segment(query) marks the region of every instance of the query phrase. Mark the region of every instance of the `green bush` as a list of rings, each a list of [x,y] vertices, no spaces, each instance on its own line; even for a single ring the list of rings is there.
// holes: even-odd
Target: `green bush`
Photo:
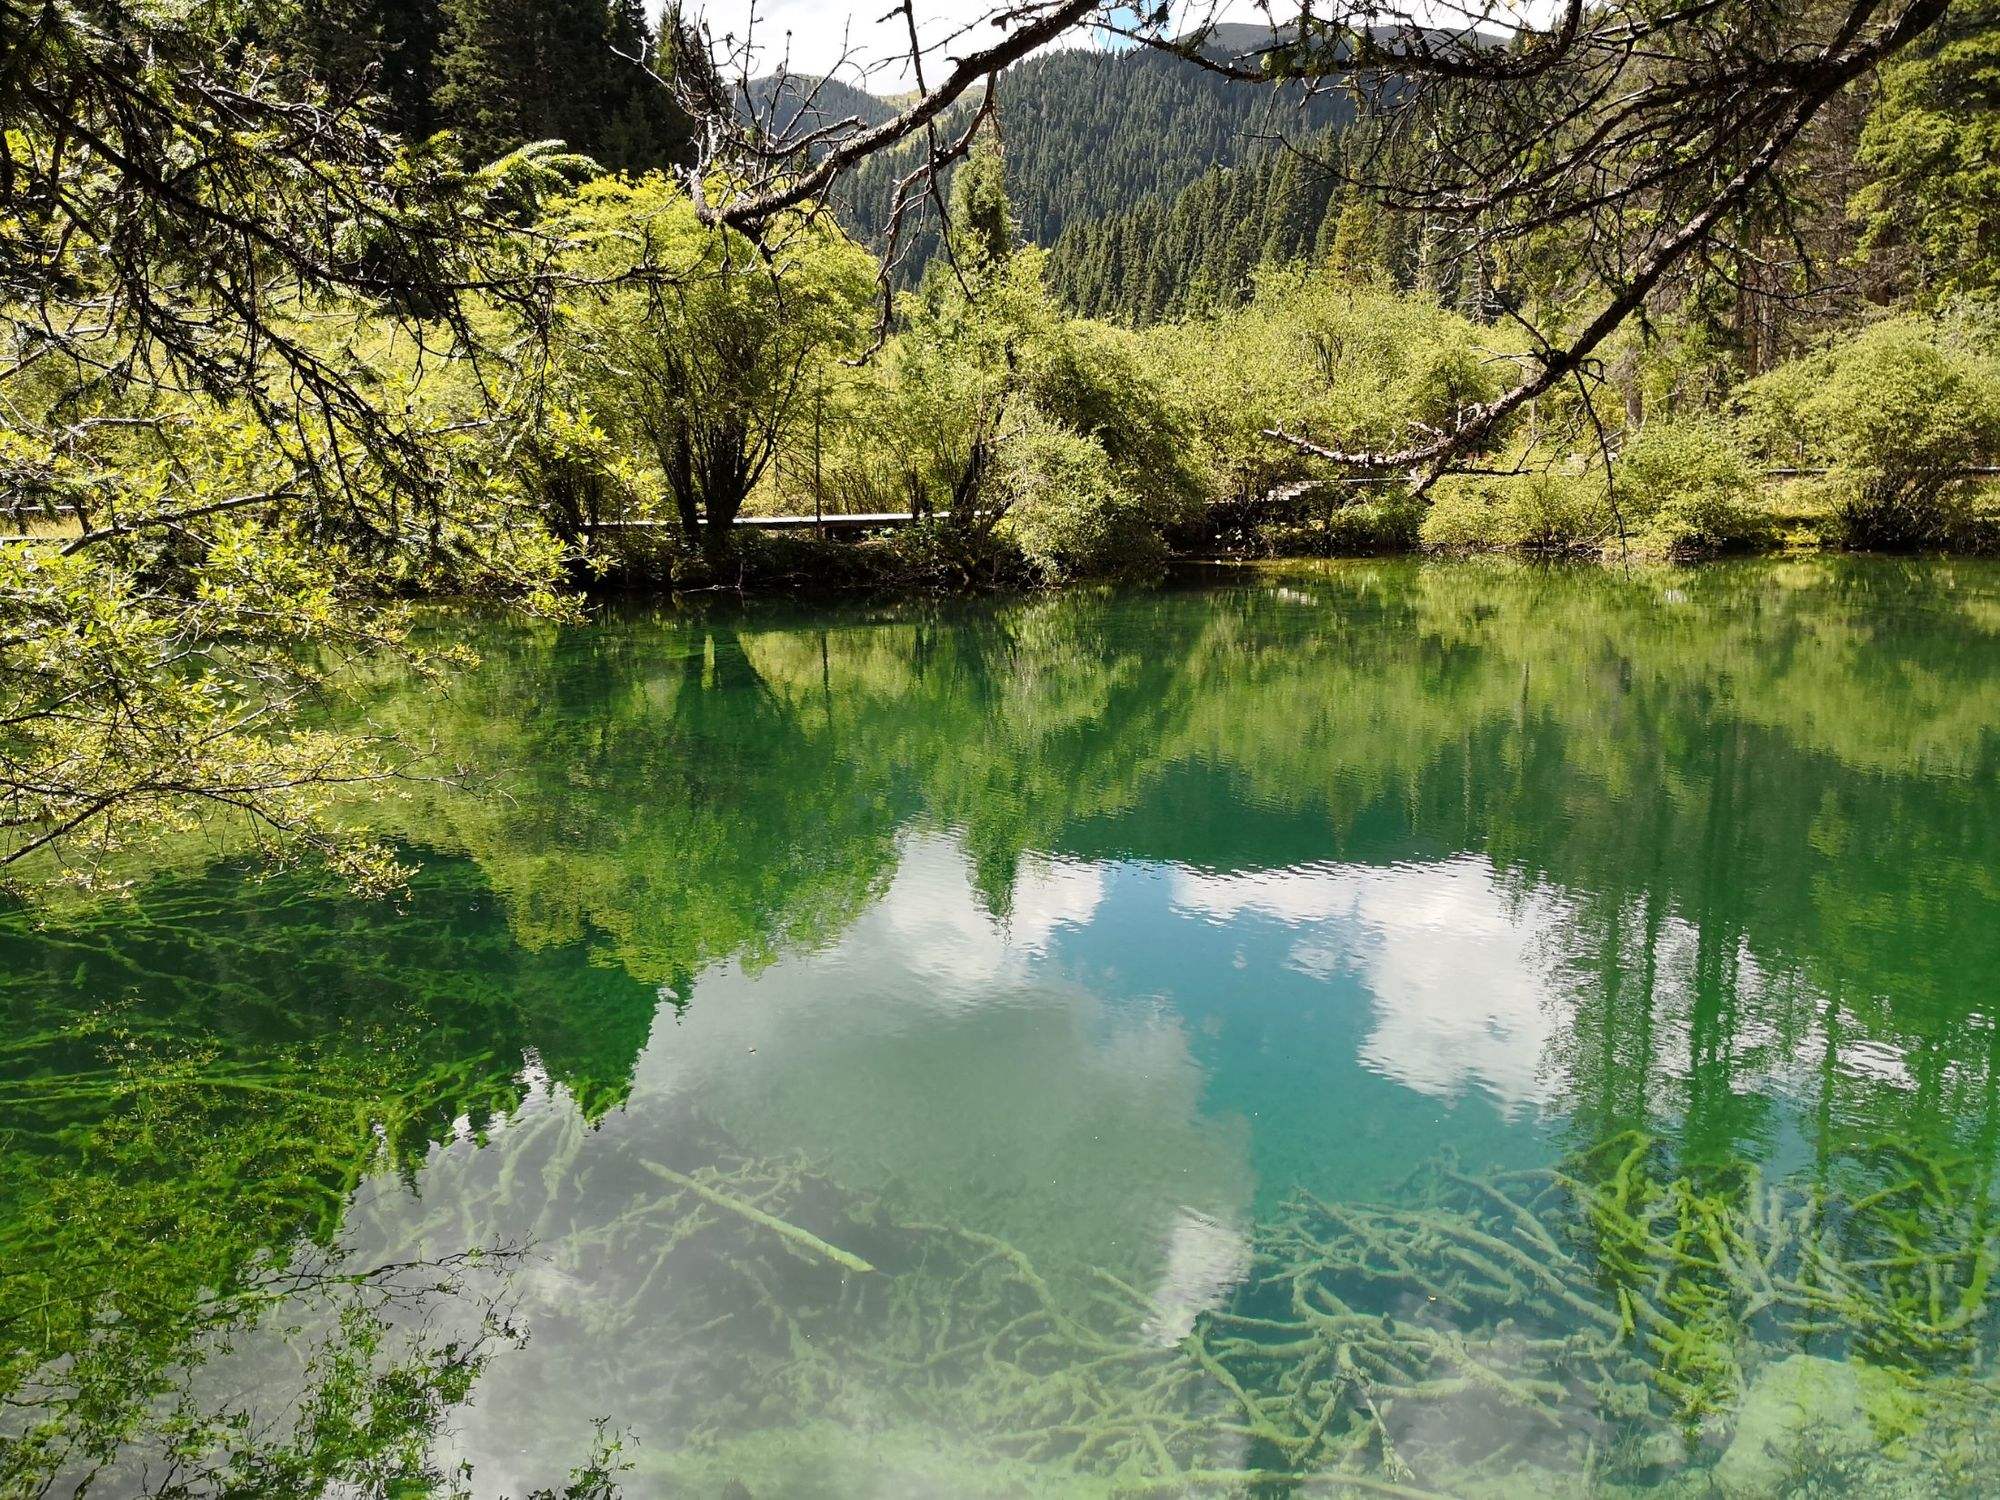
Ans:
[[[1027,562],[1013,538],[976,527],[961,526],[946,518],[926,517],[874,544],[882,553],[881,568],[896,587],[943,591],[1006,586],[1027,581]]]
[[[1123,486],[1176,513],[1174,519],[1191,520],[1215,494],[1215,476],[1195,429],[1194,416],[1172,382],[1160,380],[1146,362],[1144,342],[1130,331],[1078,320],[1066,324],[1041,347],[1028,373],[1027,387],[1035,412],[1100,446]]]
[[[1266,433],[1281,428],[1334,448],[1394,448],[1407,441],[1417,425],[1447,426],[1463,405],[1495,398],[1503,380],[1489,354],[1493,333],[1442,307],[1432,298],[1403,295],[1388,287],[1348,282],[1302,269],[1261,273],[1251,304],[1214,318],[1155,326],[1142,335],[1161,383],[1171,386],[1212,458],[1221,488],[1240,497],[1254,496],[1290,482],[1325,477],[1325,465]]]
[[[938,517],[925,517],[912,524],[861,539],[821,537],[810,531],[769,531],[737,528],[727,551],[720,554],[689,544],[676,528],[624,533],[600,553],[592,584],[602,590],[782,590],[807,594],[871,593],[881,591],[950,592],[1006,587],[1034,580],[1020,549],[1009,539]]]
[[[1038,573],[1052,580],[1156,570],[1167,556],[1161,528],[1173,506],[1150,504],[1124,485],[1104,448],[1095,441],[1036,416],[1001,443],[996,485],[1008,508],[1005,529]]]
[[[1832,516],[1833,540],[1848,547],[1904,550],[1959,541],[1975,523],[1977,485],[1962,472],[2000,458],[2000,360],[1938,325],[1901,319],[1878,324],[1851,339],[1754,380],[1740,392],[1746,427],[1765,459],[1772,464],[1827,469],[1818,486]]]
[[[1424,513],[1421,506],[1401,497],[1341,505],[1316,520],[1271,523],[1257,529],[1261,548],[1271,555],[1291,557],[1324,556],[1333,557],[1374,555],[1412,550],[1417,544]]]
[[[1768,512],[1759,502],[1756,477],[1742,446],[1726,428],[1711,421],[1655,422],[1645,426],[1620,455],[1614,472],[1621,512],[1640,550],[1676,557],[1710,555],[1768,545],[1775,533]]]
[[[1431,547],[1469,549],[1513,549],[1553,553],[1594,552],[1617,533],[1602,477],[1545,471],[1509,476],[1449,476],[1433,487],[1431,506],[1420,528],[1421,541]]]

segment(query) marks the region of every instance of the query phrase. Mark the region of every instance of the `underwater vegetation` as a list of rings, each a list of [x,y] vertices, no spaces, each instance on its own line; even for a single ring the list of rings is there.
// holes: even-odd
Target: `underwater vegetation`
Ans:
[[[107,1072],[33,1079],[50,1133],[12,1138],[1,1372],[17,1415],[0,1423],[0,1477],[26,1494],[97,1477],[91,1493],[206,1494],[218,1488],[396,1484],[399,1496],[494,1493],[453,1458],[451,1429],[481,1407],[543,1451],[583,1460],[568,1494],[829,1494],[874,1481],[887,1492],[1114,1495],[1600,1493],[1712,1494],[1978,1493],[1992,1461],[1995,1222],[1978,1163],[1887,1142],[1831,1155],[1811,1171],[1769,1177],[1742,1160],[1685,1164],[1667,1141],[1628,1129],[1540,1169],[1474,1172],[1441,1155],[1375,1203],[1295,1193],[1248,1231],[1203,1306],[1179,1309],[1105,1266],[1046,1263],[996,1233],[901,1211],[896,1194],[853,1191],[826,1162],[746,1148],[689,1102],[643,1123],[587,1104],[604,1091],[447,1065],[429,1048],[266,1053],[256,1067],[168,1045],[132,1012],[83,1023],[88,1052],[124,1059]],[[523,1386],[490,1385],[530,1332],[552,1357]],[[829,1449],[861,1440],[865,1454],[812,1485]],[[280,1410],[240,1404],[239,1390],[280,1390]],[[34,1033],[20,1045],[44,1058],[62,1046]],[[610,1446],[577,1451],[600,1423]]]
[[[668,1156],[551,1110],[469,1158],[448,1202],[387,1253],[416,1257],[480,1224],[506,1222],[549,1249],[546,1304],[524,1315],[570,1321],[575,1348],[618,1348],[619,1368],[571,1370],[581,1407],[682,1435],[673,1451],[635,1448],[639,1492],[816,1493],[802,1425],[886,1435],[915,1428],[954,1436],[968,1469],[924,1476],[978,1494],[1431,1494],[1603,1491],[1606,1486],[1692,1494],[1832,1493],[1895,1482],[1940,1494],[1994,1400],[1989,1286],[1996,1230],[1969,1171],[1894,1145],[1859,1154],[1809,1181],[1766,1181],[1748,1167],[1672,1173],[1662,1144],[1628,1132],[1543,1170],[1471,1175],[1446,1158],[1425,1166],[1390,1203],[1336,1205],[1301,1192],[1252,1232],[1236,1283],[1181,1330],[1150,1294],[1102,1268],[1046,1269],[1002,1238],[960,1225],[900,1218],[885,1198],[847,1191],[805,1158],[751,1156],[690,1115]],[[575,1204],[619,1202],[621,1211],[581,1223]],[[1851,1417],[1844,1433],[1798,1414]]]
[[[132,1051],[129,1014],[93,1040],[130,1060],[88,1081],[44,1074],[36,1085],[72,1117],[40,1140],[16,1136],[11,1155],[0,1478],[29,1494],[99,1475],[91,1492],[189,1495],[392,1483],[405,1496],[495,1493],[450,1448],[461,1413],[486,1406],[534,1447],[582,1459],[583,1486],[547,1494],[836,1494],[880,1467],[801,1487],[832,1445],[865,1441],[854,1463],[895,1466],[888,1494],[1978,1494],[1994,1458],[1992,1271],[1999,1251],[1988,1185],[1976,1162],[1885,1141],[1770,1177],[1740,1161],[1680,1163],[1667,1141],[1629,1129],[1554,1163],[1517,1171],[1469,1171],[1445,1154],[1377,1202],[1334,1201],[1299,1190],[1249,1230],[1200,1308],[1169,1309],[1158,1294],[1101,1266],[1041,1263],[1006,1237],[909,1212],[806,1155],[747,1150],[690,1102],[644,1122],[582,1106],[599,1091],[444,1069],[424,1049],[397,1058],[400,1072],[269,1054],[259,1069],[156,1040]],[[522,1388],[488,1385],[531,1335],[553,1355]],[[456,1132],[417,1101],[469,1102]],[[236,1392],[282,1390],[281,1409],[240,1405]],[[576,1452],[578,1434],[603,1429],[609,1448]]]

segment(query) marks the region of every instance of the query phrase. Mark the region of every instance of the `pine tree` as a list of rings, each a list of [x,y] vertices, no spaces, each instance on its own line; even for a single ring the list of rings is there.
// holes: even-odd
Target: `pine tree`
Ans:
[[[1345,280],[1359,280],[1386,270],[1375,204],[1365,195],[1356,193],[1346,197],[1331,221],[1335,226],[1325,256],[1325,264],[1332,275]]]
[[[436,127],[433,96],[437,87],[437,53],[445,19],[437,0],[324,0],[299,12],[292,40],[298,51],[297,61],[337,96],[371,96],[380,102],[382,124],[409,139],[422,139]]]
[[[442,0],[448,25],[440,68],[442,83],[435,100],[443,122],[456,130],[470,158],[488,160],[531,140],[558,139],[615,170],[638,170],[680,159],[688,138],[688,125],[663,89],[647,75],[642,59],[659,71],[660,48],[637,0]]]
[[[389,105],[389,118],[395,130],[412,140],[425,138],[437,129],[436,92],[439,86],[439,54],[446,22],[439,0],[375,0],[381,51],[378,89]]]

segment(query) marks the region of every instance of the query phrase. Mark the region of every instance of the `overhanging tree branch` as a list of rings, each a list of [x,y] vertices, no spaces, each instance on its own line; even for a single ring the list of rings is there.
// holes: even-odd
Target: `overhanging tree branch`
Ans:
[[[736,192],[721,203],[703,203],[701,213],[707,223],[753,232],[779,214],[823,196],[843,172],[866,157],[895,146],[929,127],[969,91],[1015,62],[1082,25],[1098,11],[1102,0],[1060,0],[1053,4],[1028,5],[995,14],[995,24],[1017,23],[1003,40],[956,60],[947,76],[888,121],[856,133],[829,147],[814,161],[783,177],[769,171],[753,175],[748,189]],[[695,176],[724,164],[713,159],[694,168]]]

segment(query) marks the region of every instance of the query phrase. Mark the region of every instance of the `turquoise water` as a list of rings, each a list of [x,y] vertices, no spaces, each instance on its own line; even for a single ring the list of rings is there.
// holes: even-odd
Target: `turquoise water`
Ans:
[[[417,866],[406,894],[374,902],[192,842],[108,904],[67,897],[0,916],[0,1190],[7,1485],[62,1493],[389,1492],[708,1494],[1979,1493],[1993,1471],[1992,1186],[2000,1097],[2000,570],[1976,565],[1814,561],[1636,573],[1388,562],[1225,572],[1157,590],[973,605],[620,611],[568,630],[446,620],[482,659],[448,696],[385,680],[366,711],[469,773],[356,810]]]

